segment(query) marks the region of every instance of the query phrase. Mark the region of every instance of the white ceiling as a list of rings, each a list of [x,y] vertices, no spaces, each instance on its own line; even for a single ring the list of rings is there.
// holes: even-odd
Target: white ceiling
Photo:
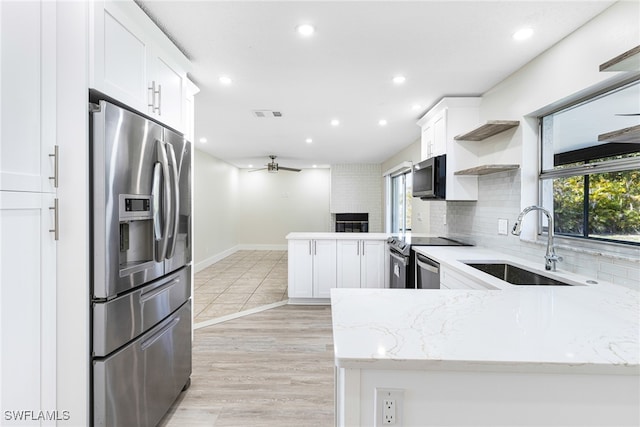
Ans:
[[[304,168],[342,163],[380,163],[420,137],[417,119],[442,97],[480,95],[608,7],[613,1],[337,1],[259,1],[137,1],[191,60],[195,70],[189,75],[202,91],[196,97],[196,143],[198,148],[241,168],[264,166],[270,153],[277,155],[280,165]],[[535,32],[531,39],[517,42],[510,36],[521,27],[531,27]],[[302,22],[316,26],[316,34],[303,39],[294,29]],[[282,118],[260,119],[253,117],[252,110],[274,110],[282,112]],[[405,84],[395,86],[391,80],[397,73],[406,76]],[[234,81],[225,87],[218,80],[224,74]],[[331,127],[330,120],[340,119],[340,126]],[[378,125],[380,118],[389,121],[385,128]],[[202,137],[207,137],[207,144],[197,142]],[[419,110],[411,109],[414,104],[422,105]],[[311,145],[304,141],[313,138]]]

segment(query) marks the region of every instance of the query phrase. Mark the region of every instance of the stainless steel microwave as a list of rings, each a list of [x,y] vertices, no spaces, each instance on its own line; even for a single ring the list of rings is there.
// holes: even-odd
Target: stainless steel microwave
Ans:
[[[440,199],[444,200],[446,197],[446,155],[431,157],[413,166],[413,189],[412,193],[413,197],[418,197],[422,199]]]

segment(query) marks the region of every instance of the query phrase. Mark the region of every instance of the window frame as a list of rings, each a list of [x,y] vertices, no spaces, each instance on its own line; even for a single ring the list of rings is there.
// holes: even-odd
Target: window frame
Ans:
[[[538,122],[538,202],[543,207],[545,199],[544,186],[545,181],[558,178],[573,177],[585,177],[585,190],[588,189],[588,176],[601,173],[640,170],[640,157],[634,157],[601,161],[589,164],[588,159],[596,160],[609,155],[618,155],[638,152],[638,150],[629,147],[639,147],[640,143],[626,143],[608,148],[597,146],[572,152],[554,154],[554,166],[572,163],[578,161],[587,161],[583,164],[557,169],[543,170],[544,156],[543,118],[556,113],[579,105],[621,88],[625,86],[640,82],[640,74],[608,85],[600,87],[589,94],[583,95],[569,102],[564,103],[546,111],[541,111],[536,114]],[[561,241],[566,239],[568,243],[579,242],[583,247],[599,251],[605,244],[607,249],[617,252],[625,253],[629,251],[637,251],[640,242],[626,241],[589,236],[588,227],[585,227],[584,236],[560,233],[554,230],[555,236]],[[538,234],[548,234],[548,225],[545,218],[539,215],[538,220]],[[588,224],[588,205],[589,199],[587,195],[583,201],[585,216],[585,220]],[[556,209],[553,205],[552,211]],[[584,151],[578,154],[577,151]]]

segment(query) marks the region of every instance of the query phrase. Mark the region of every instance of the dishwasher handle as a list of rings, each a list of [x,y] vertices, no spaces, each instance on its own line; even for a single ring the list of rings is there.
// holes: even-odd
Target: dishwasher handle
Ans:
[[[439,274],[439,264],[434,261],[419,254],[416,254],[416,263],[418,267],[431,272],[435,274]]]

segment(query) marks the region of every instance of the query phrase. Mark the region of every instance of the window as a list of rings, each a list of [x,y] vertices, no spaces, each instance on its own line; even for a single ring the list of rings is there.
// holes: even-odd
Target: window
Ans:
[[[640,81],[636,80],[545,116],[541,117],[541,153],[542,157],[541,184],[542,206],[553,206],[554,228],[556,234],[594,240],[609,241],[640,246]]]
[[[410,170],[401,174],[391,177],[390,195],[391,233],[404,233],[411,230],[411,213],[412,191],[412,175]]]

